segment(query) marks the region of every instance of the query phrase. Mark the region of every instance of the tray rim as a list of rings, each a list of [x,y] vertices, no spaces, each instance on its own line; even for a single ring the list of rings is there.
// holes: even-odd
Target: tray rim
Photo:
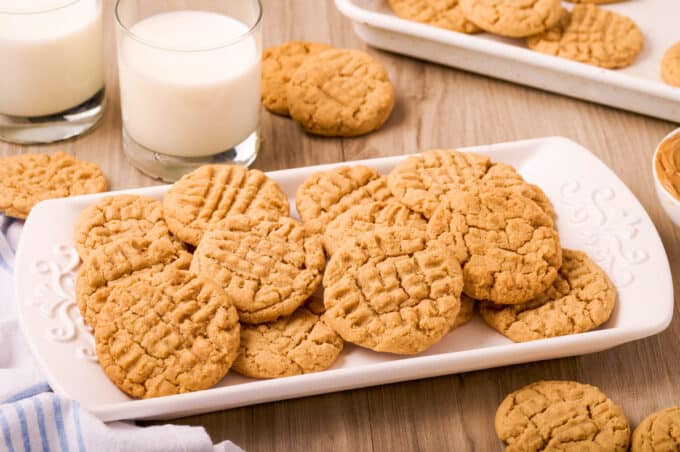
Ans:
[[[511,58],[517,61],[545,69],[553,70],[557,67],[562,72],[575,76],[633,91],[649,94],[665,99],[680,102],[680,89],[667,85],[662,82],[655,82],[624,73],[533,51],[524,47],[516,46],[501,42],[494,42],[471,35],[443,29],[390,15],[366,9],[359,6],[352,0],[334,0],[337,9],[345,16],[355,22],[394,32],[412,36],[483,53],[507,59]]]
[[[214,387],[206,390],[151,399],[135,399],[119,402],[90,405],[85,401],[79,402],[103,421],[130,419],[172,419],[187,414],[212,411],[267,402],[321,394],[470,371],[572,356],[579,356],[604,350],[660,333],[668,327],[672,319],[674,304],[673,287],[668,258],[657,230],[645,208],[620,178],[594,154],[577,143],[564,137],[547,137],[461,148],[462,151],[489,152],[501,152],[558,142],[572,146],[571,152],[584,154],[602,164],[637,203],[650,221],[655,240],[660,245],[665,260],[660,263],[660,279],[666,281],[664,291],[670,295],[666,305],[666,312],[641,326],[637,324],[626,327],[612,327],[607,329],[522,343],[511,343],[484,348],[442,353],[434,355],[398,357],[390,361],[354,367],[333,369],[315,373],[277,379],[252,381],[230,386]],[[55,393],[66,397],[70,397],[55,378],[49,366],[42,360],[34,342],[28,338],[29,331],[19,299],[18,271],[14,273],[14,299],[17,306],[20,328],[37,363]],[[50,208],[54,205],[86,201],[118,193],[160,194],[166,191],[171,185],[156,185],[38,202],[32,212]],[[321,171],[346,164],[390,165],[413,154],[407,154],[378,158],[322,164],[267,172],[269,176],[286,176],[292,171]],[[23,268],[27,252],[20,239],[15,260],[15,269]],[[284,396],[274,398],[262,394],[273,388],[296,389]],[[483,362],[492,357],[498,362],[490,366],[473,364],[459,365],[463,361]],[[24,228],[30,230],[37,215],[28,215]],[[571,352],[571,348],[579,348],[578,352]]]

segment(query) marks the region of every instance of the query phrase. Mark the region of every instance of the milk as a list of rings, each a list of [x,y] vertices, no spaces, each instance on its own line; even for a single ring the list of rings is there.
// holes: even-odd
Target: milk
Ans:
[[[41,116],[65,111],[86,101],[99,91],[104,85],[102,16],[100,3],[95,0],[66,1],[62,0],[0,0],[0,91],[0,114],[27,117]],[[40,13],[27,12],[29,7],[31,11],[54,9]]]
[[[242,142],[258,127],[260,103],[260,66],[259,43],[253,35],[242,36],[248,32],[248,27],[235,19],[216,13],[204,11],[181,10],[158,14],[144,19],[133,25],[128,32],[119,28],[119,71],[123,122],[127,134],[135,141],[148,149],[173,156],[196,157],[211,155],[227,150]]]

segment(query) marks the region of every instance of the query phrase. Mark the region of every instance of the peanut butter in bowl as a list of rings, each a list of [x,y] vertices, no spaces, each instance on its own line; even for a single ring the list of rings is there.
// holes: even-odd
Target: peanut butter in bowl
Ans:
[[[663,139],[655,151],[652,164],[657,195],[665,211],[676,225],[680,226],[680,129],[677,129]]]

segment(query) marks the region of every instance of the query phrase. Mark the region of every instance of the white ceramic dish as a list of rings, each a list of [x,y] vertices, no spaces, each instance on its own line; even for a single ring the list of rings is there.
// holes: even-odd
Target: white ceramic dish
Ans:
[[[468,148],[516,166],[527,179],[541,186],[553,202],[559,217],[558,224],[564,246],[584,250],[603,266],[619,289],[619,303],[610,320],[597,331],[515,345],[477,319],[451,333],[427,352],[409,358],[373,352],[349,345],[333,368],[324,372],[272,380],[254,380],[230,374],[214,388],[193,393],[147,400],[132,400],[114,386],[95,362],[92,337],[82,322],[73,298],[73,288],[78,260],[73,244],[73,227],[78,213],[106,194],[101,194],[41,202],[35,207],[26,222],[16,257],[15,298],[23,331],[38,362],[56,392],[75,399],[104,420],[131,418],[168,418],[258,403],[486,368],[595,352],[657,333],[665,329],[671,320],[673,309],[673,289],[667,257],[654,225],[634,195],[608,168],[587,150],[565,138],[547,138]],[[268,173],[292,197],[301,182],[311,174],[338,165],[324,165]],[[386,173],[405,156],[398,156],[360,162]],[[167,185],[125,191],[161,198]],[[648,296],[649,287],[654,287],[654,297]]]
[[[658,145],[653,155],[651,163],[656,192],[659,200],[666,213],[671,219],[676,226],[680,226],[680,200],[677,199],[666,190],[660,182],[658,176],[655,163],[656,161],[657,154],[662,143],[679,134],[680,134],[680,129],[676,129],[665,137]]]
[[[677,31],[677,25],[680,14],[680,3],[676,0],[632,0],[602,6],[633,18],[645,35],[645,46],[633,65],[619,70],[608,70],[535,52],[526,48],[524,41],[504,38],[485,33],[466,35],[398,18],[391,12],[386,0],[334,0],[340,12],[351,20],[357,35],[371,46],[510,81],[562,94],[674,121],[680,123],[680,89],[664,84],[660,77],[660,62],[665,51],[680,38]]]

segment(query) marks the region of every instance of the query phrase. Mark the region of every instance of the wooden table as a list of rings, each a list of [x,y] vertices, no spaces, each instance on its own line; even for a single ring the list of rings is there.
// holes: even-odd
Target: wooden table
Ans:
[[[215,442],[228,438],[250,451],[289,450],[350,450],[354,451],[431,450],[500,450],[494,431],[493,418],[497,405],[508,392],[538,379],[571,379],[594,384],[623,406],[633,426],[652,411],[680,402],[678,379],[680,375],[680,316],[663,334],[594,355],[468,373],[243,408],[180,419],[178,423],[205,426]],[[655,145],[673,128],[673,124],[391,54],[369,49],[388,69],[397,90],[397,107],[384,128],[366,137],[351,139],[323,139],[304,135],[293,121],[262,112],[263,148],[254,166],[264,171],[340,161],[404,154],[435,147],[456,147],[556,135],[568,136],[597,154],[628,185],[649,212],[664,241],[673,272],[680,275],[680,233],[666,217],[654,193],[650,160]],[[112,190],[156,184],[126,162],[121,146],[121,126],[112,11],[113,1],[106,0],[107,51],[107,93],[110,106],[100,127],[85,137],[55,146],[23,147],[0,143],[0,156],[26,152],[45,152],[61,148],[100,165],[108,176]],[[327,42],[339,47],[366,48],[329,0],[263,0],[265,11],[265,46],[296,39]]]

